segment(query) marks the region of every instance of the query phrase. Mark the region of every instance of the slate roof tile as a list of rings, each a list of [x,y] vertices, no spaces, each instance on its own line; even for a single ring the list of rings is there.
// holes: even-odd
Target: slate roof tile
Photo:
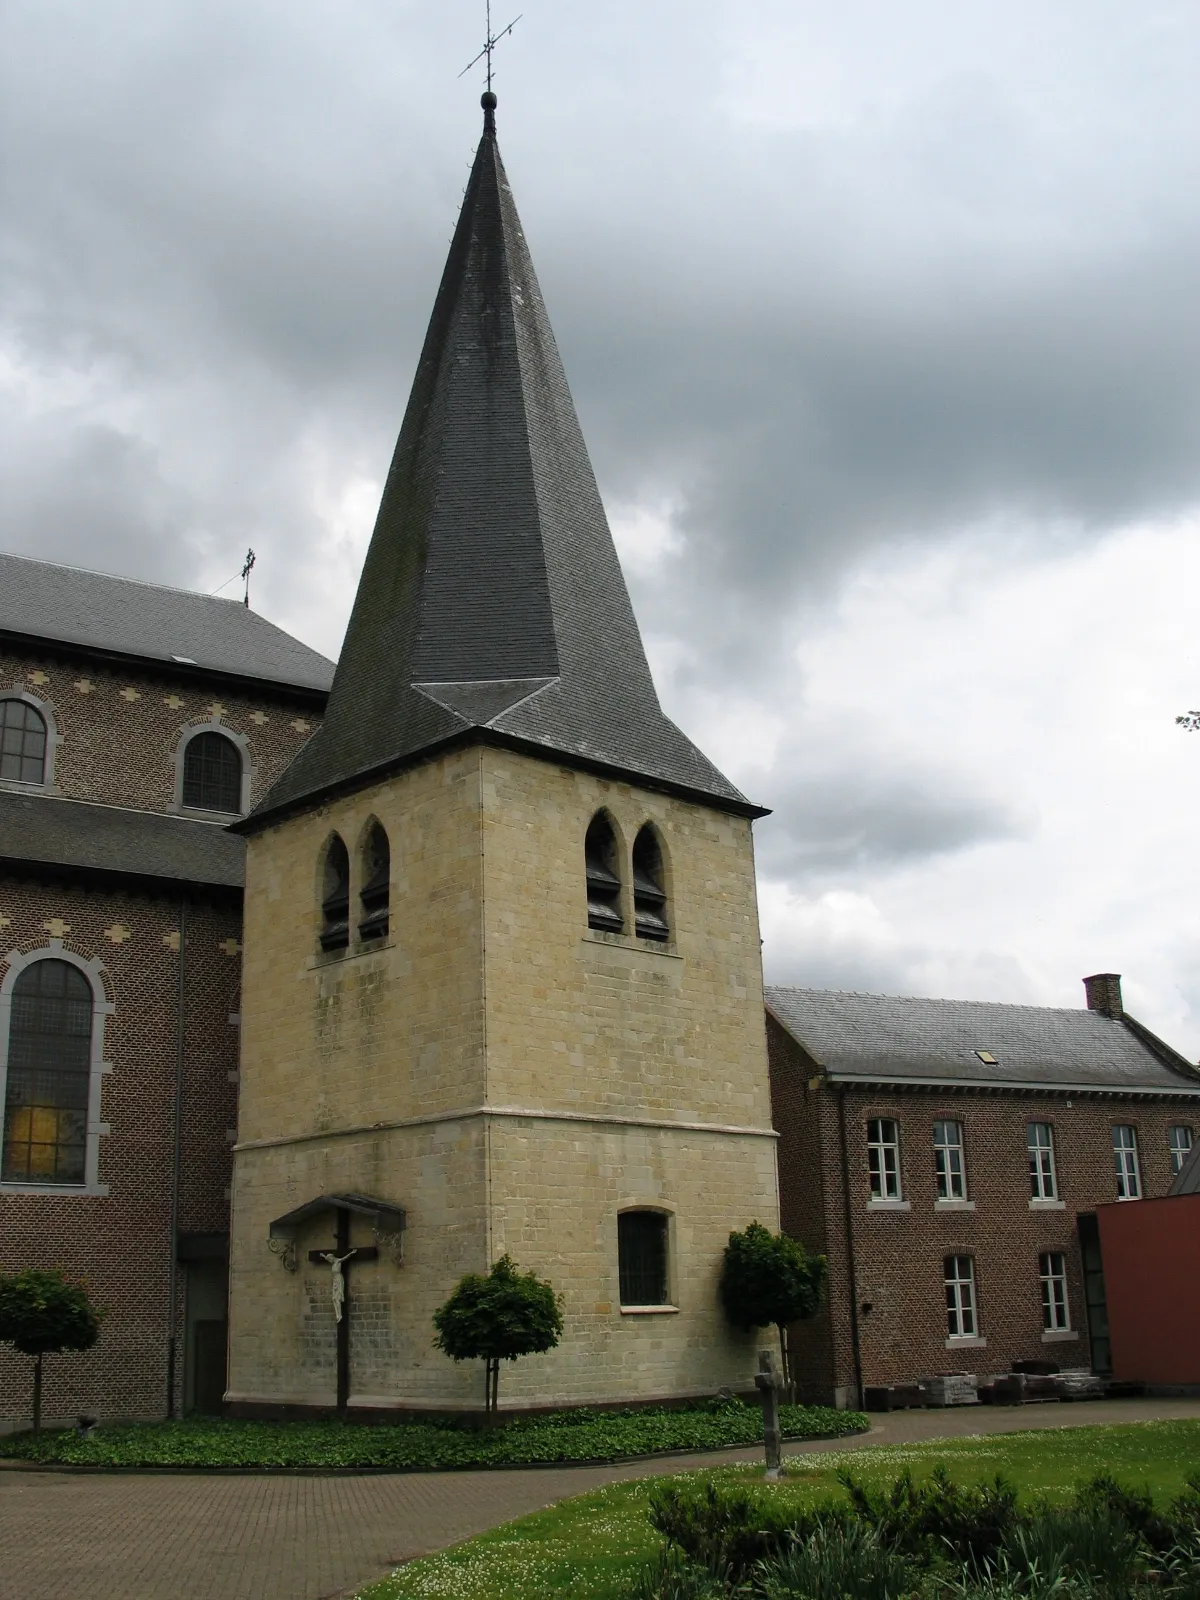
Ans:
[[[6,554],[0,554],[0,633],[57,641],[162,663],[185,663],[230,675],[324,692],[330,687],[334,664],[238,601]]]
[[[249,832],[272,816],[429,751],[446,740],[479,732],[700,795],[737,811],[757,811],[661,710],[500,152],[489,112],[444,270],[340,658],[324,723],[242,827]]]
[[[37,795],[24,795],[0,791],[0,861],[33,863],[201,885],[241,888],[244,881],[244,842],[220,825],[179,817]]]
[[[835,1080],[967,1083],[989,1088],[1022,1085],[1055,1089],[1069,1087],[1126,1092],[1167,1091],[1200,1093],[1200,1072],[1134,1021],[1113,1020],[1097,1011],[866,994],[768,986],[765,992],[769,1012]],[[995,1057],[995,1063],[983,1062],[976,1052],[981,1050]]]

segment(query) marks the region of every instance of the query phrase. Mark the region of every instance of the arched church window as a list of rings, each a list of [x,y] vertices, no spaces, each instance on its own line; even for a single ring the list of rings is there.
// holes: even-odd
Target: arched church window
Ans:
[[[363,852],[363,886],[360,892],[361,912],[359,935],[362,940],[380,939],[387,935],[389,926],[390,880],[390,849],[387,835],[381,825],[375,822],[368,835]]]
[[[621,1307],[640,1307],[666,1305],[669,1301],[668,1272],[668,1217],[663,1212],[649,1209],[633,1209],[618,1214],[619,1291]]]
[[[591,821],[585,839],[585,862],[588,926],[593,929],[620,933],[624,926],[621,904],[621,884],[616,834],[606,814],[600,811]]]
[[[55,958],[35,961],[19,974],[12,990],[5,1100],[3,1158],[0,1178],[7,1183],[83,1184],[85,1173],[93,1011],[93,993],[87,978],[72,964]]]
[[[0,779],[30,784],[44,784],[47,744],[47,724],[39,711],[22,698],[0,698]]]
[[[222,734],[210,730],[195,735],[188,742],[184,756],[182,804],[186,807],[222,812],[241,813],[242,759],[237,746]]]
[[[633,848],[633,877],[636,935],[645,939],[664,942],[670,938],[662,848],[654,826],[647,824],[638,833]]]
[[[349,856],[345,845],[340,836],[334,834],[327,847],[323,871],[321,908],[322,922],[319,939],[322,950],[327,952],[345,949],[349,943]]]

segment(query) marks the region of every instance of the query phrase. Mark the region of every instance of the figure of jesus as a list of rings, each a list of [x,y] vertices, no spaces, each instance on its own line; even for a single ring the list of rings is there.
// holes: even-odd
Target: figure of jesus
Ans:
[[[358,1251],[352,1249],[340,1258],[332,1252],[323,1252],[320,1258],[329,1263],[331,1270],[331,1295],[334,1311],[335,1321],[341,1323],[346,1293],[343,1264]]]

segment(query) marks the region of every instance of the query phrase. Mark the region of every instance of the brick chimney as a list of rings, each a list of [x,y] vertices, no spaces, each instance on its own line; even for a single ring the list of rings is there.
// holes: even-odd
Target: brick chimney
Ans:
[[[1086,995],[1087,1008],[1101,1013],[1115,1020],[1119,1020],[1123,1015],[1123,1007],[1120,974],[1102,973],[1083,978]]]

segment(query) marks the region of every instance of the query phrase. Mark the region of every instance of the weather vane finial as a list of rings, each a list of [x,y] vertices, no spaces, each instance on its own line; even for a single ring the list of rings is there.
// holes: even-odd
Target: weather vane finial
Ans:
[[[523,13],[519,15],[497,32],[493,34],[491,20],[491,0],[486,0],[486,16],[487,30],[485,46],[458,76],[463,76],[481,60],[486,58],[486,95],[492,100],[489,106],[485,100],[485,109],[490,112],[494,107],[494,97],[492,93],[493,70],[492,65],[492,54],[495,47],[502,38],[511,33],[517,22],[521,20]]]

